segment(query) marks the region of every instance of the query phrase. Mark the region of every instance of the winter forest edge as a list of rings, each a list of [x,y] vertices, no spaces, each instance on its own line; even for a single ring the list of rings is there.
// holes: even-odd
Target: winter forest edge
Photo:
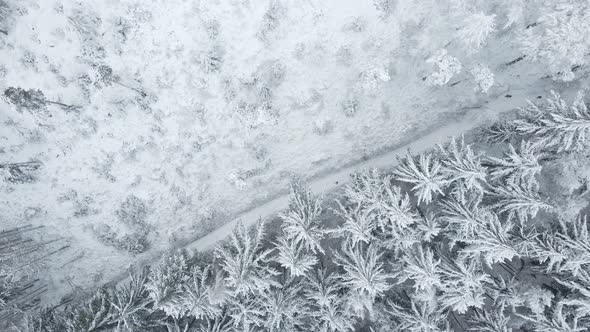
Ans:
[[[129,276],[122,281],[96,279],[105,285],[97,288],[76,286],[74,279],[67,279],[71,291],[63,297],[47,300],[48,290],[43,274],[46,266],[65,266],[78,257],[57,258],[77,244],[56,236],[38,236],[53,225],[36,223],[42,209],[32,211],[24,223],[0,223],[0,326],[3,330],[24,332],[157,331],[175,332],[286,331],[425,331],[590,331],[590,229],[587,222],[590,170],[590,113],[587,96],[587,58],[590,53],[590,3],[586,1],[519,1],[467,2],[449,0],[449,8],[464,8],[455,38],[468,52],[462,57],[443,47],[429,52],[417,82],[438,98],[458,86],[461,103],[444,105],[453,108],[475,108],[498,113],[493,122],[468,128],[445,141],[433,142],[428,150],[396,156],[387,169],[357,169],[342,188],[317,196],[307,183],[323,173],[310,171],[308,176],[289,176],[289,207],[252,225],[239,224],[210,250],[183,250],[184,242],[156,243],[158,225],[149,221],[150,200],[129,194],[109,213],[129,232],[120,233],[115,222],[84,228],[91,238],[132,260],[141,256],[129,270],[113,266]],[[86,110],[108,85],[135,95],[133,105],[157,119],[154,95],[114,74],[113,68],[101,61],[87,64],[94,74],[88,83],[89,98],[71,103],[37,88],[10,83],[12,68],[0,64],[4,128],[23,129],[29,116],[39,128],[39,140],[0,149],[0,171],[3,177],[4,212],[17,205],[12,193],[39,183],[49,164],[44,153],[24,160],[9,159],[27,154],[26,146],[49,140],[55,130],[43,127],[53,115],[79,125],[102,126],[103,122],[91,120]],[[274,109],[287,69],[275,62],[240,88],[256,90],[256,101],[251,106],[236,102],[236,120],[254,140],[265,140],[286,114]],[[392,79],[386,69],[377,66],[356,76],[355,99],[337,102],[339,115],[313,127],[318,143],[339,131],[343,121],[362,118],[363,98],[380,98],[380,86]],[[265,189],[263,174],[275,171],[264,146],[254,150],[262,167],[229,178],[239,197],[258,184]],[[10,36],[18,20],[35,1],[27,0],[26,5],[0,0],[0,34]],[[262,44],[268,43],[288,2],[272,1],[264,6]],[[56,199],[59,203],[75,202],[75,219],[102,215],[93,199],[75,193]],[[419,7],[414,1],[401,1],[373,1],[371,5],[384,23],[397,10]],[[486,45],[500,46],[503,37],[516,44],[517,56],[483,65],[480,58],[496,56],[498,52],[486,51]],[[198,66],[213,76],[224,63],[211,52]],[[117,183],[118,177],[100,161],[94,170],[105,183]],[[532,80],[506,88],[498,81],[521,76]],[[341,29],[362,32],[363,20],[355,20]],[[82,137],[92,137],[98,131],[81,127]],[[201,235],[221,226],[212,219]],[[5,41],[1,48],[9,50],[15,46]],[[530,101],[513,99],[517,92]],[[194,231],[180,227],[178,233]]]

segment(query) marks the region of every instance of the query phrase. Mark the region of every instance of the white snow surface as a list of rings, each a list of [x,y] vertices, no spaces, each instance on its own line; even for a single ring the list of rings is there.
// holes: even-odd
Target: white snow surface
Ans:
[[[43,163],[36,182],[21,184],[0,181],[0,228],[25,223],[46,225],[45,238],[62,237],[72,246],[58,259],[48,262],[44,276],[52,302],[70,291],[92,287],[118,277],[134,262],[152,260],[169,247],[182,246],[217,229],[188,247],[205,250],[229,231],[235,216],[249,223],[286,207],[288,183],[295,177],[308,178],[315,192],[324,193],[347,181],[348,174],[356,167],[388,167],[399,151],[384,153],[422,136],[411,147],[418,150],[462,132],[555,87],[549,79],[539,81],[541,69],[527,62],[504,66],[520,55],[505,33],[494,35],[478,53],[467,52],[455,38],[460,10],[441,0],[399,1],[389,14],[377,9],[372,1],[312,0],[257,1],[239,0],[181,1],[177,0],[123,1],[23,0],[8,35],[0,35],[0,88],[40,89],[49,100],[81,106],[79,114],[51,105],[39,112],[20,111],[6,100],[0,101],[0,164],[37,160]],[[495,82],[487,94],[475,92],[473,77],[465,69],[444,86],[429,86],[423,81],[434,69],[425,61],[442,48],[468,68],[481,63],[493,70]],[[106,245],[96,239],[96,229],[105,223],[120,236],[142,231],[148,233],[149,250],[137,256]],[[116,212],[131,194],[141,199],[147,208],[144,225],[123,225]],[[96,68],[101,64],[111,67],[117,82],[102,82]]]

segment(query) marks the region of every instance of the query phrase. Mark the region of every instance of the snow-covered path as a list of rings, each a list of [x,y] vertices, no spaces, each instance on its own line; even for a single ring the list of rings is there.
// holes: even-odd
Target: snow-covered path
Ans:
[[[309,179],[308,184],[315,195],[326,195],[335,193],[349,182],[351,174],[358,170],[376,168],[382,170],[392,169],[397,163],[397,157],[405,154],[408,149],[414,153],[419,153],[433,148],[436,144],[444,142],[450,138],[462,135],[480,126],[492,123],[503,113],[514,110],[514,105],[524,105],[531,96],[546,96],[554,85],[548,80],[534,90],[526,88],[515,88],[499,95],[484,105],[465,109],[462,117],[456,121],[434,128],[427,134],[384,153],[364,161],[350,165],[328,174]],[[252,226],[260,220],[269,220],[288,207],[289,195],[284,194],[242,213],[206,235],[182,247],[190,251],[196,250],[201,252],[213,249],[217,243],[229,237],[234,227],[240,222],[246,226]],[[158,262],[161,253],[145,259],[137,265],[151,265]],[[120,284],[127,280],[127,272],[112,280]]]
[[[464,117],[458,121],[439,127],[428,134],[379,156],[344,168],[334,173],[313,179],[308,183],[313,193],[323,195],[333,192],[346,185],[350,179],[350,175],[357,170],[375,168],[385,170],[393,168],[397,163],[397,156],[403,156],[408,149],[417,153],[433,148],[437,144],[443,142],[452,137],[458,136],[486,123],[490,123],[503,111],[508,111],[514,109],[509,106],[504,98],[500,97],[493,102],[480,108],[472,108],[466,111]],[[269,219],[288,207],[289,195],[283,195],[256,207],[244,213],[205,236],[187,245],[185,249],[202,251],[212,249],[216,243],[228,237],[234,227],[240,221],[247,226],[253,225],[260,219]],[[526,96],[519,96],[524,104]],[[513,95],[512,99],[519,100]]]

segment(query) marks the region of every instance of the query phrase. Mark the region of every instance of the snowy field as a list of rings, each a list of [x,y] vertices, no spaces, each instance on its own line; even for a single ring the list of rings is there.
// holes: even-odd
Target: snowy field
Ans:
[[[130,264],[199,238],[241,213],[287,192],[293,178],[314,179],[394,149],[448,123],[459,121],[467,112],[472,116],[488,117],[486,105],[494,102],[496,113],[525,105],[526,98],[546,97],[550,89],[586,87],[577,79],[584,70],[577,61],[547,65],[553,54],[538,41],[536,58],[527,54],[536,35],[543,36],[546,27],[533,25],[542,15],[535,10],[548,6],[542,1],[517,1],[359,0],[255,1],[241,0],[181,1],[177,0],[125,1],[22,0],[0,2],[0,89],[6,91],[0,105],[0,162],[4,178],[0,183],[0,226],[4,228],[26,224],[43,225],[43,241],[59,238],[69,247],[47,264],[43,277],[49,285],[49,297],[56,301],[60,296],[102,284],[121,274]],[[30,103],[19,102],[32,96],[12,88],[40,90]]]

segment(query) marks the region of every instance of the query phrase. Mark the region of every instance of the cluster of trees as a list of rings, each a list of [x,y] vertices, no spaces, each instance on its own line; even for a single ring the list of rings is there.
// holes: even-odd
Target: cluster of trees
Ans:
[[[314,331],[333,332],[362,330],[381,331],[587,331],[590,326],[590,235],[585,216],[566,221],[547,195],[540,192],[545,163],[587,149],[590,114],[581,96],[570,105],[555,93],[543,106],[531,104],[515,119],[503,121],[481,131],[477,145],[455,139],[426,153],[402,157],[393,172],[384,175],[373,169],[358,172],[333,206],[316,197],[302,184],[293,185],[290,207],[269,225],[261,222],[252,229],[237,225],[228,241],[221,243],[213,252],[195,253],[179,250],[166,254],[158,265],[133,273],[126,285],[102,287],[88,302],[60,309],[50,309],[29,317],[21,331],[39,332],[62,331]],[[476,145],[488,151],[504,150],[502,157],[475,152]]]
[[[18,321],[24,312],[37,309],[40,302],[40,296],[47,291],[47,285],[41,281],[39,270],[44,261],[70,247],[62,243],[61,239],[55,239],[41,242],[33,239],[35,233],[44,227],[25,224],[0,232],[0,329],[7,330],[10,322]]]
[[[445,4],[449,11],[448,15],[455,26],[455,32],[451,41],[442,48],[432,53],[426,62],[431,67],[429,76],[423,78],[428,85],[439,86],[449,84],[453,85],[458,82],[449,82],[451,78],[461,73],[462,68],[468,68],[474,65],[470,70],[478,90],[485,93],[493,84],[493,74],[486,66],[494,67],[493,59],[483,58],[479,61],[493,61],[488,64],[470,64],[470,58],[484,49],[490,41],[504,43],[508,40],[520,54],[506,65],[511,66],[523,60],[536,63],[540,66],[540,72],[555,80],[568,82],[584,76],[578,72],[585,72],[584,67],[590,54],[590,3],[584,0],[526,1],[522,0],[478,1],[448,0]],[[448,52],[451,44],[455,51]],[[504,53],[510,54],[508,47]]]

